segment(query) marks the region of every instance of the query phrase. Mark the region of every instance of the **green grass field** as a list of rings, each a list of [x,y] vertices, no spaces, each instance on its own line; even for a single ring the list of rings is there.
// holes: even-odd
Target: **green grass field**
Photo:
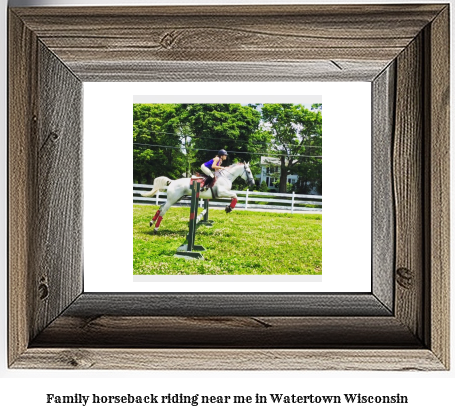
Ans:
[[[135,275],[231,275],[235,274],[270,275],[288,274],[301,275],[322,275],[322,214],[297,214],[262,212],[235,210],[228,215],[223,210],[211,209],[209,219],[214,221],[213,227],[199,226],[196,233],[196,244],[204,246],[207,250],[203,252],[204,260],[189,260],[173,257],[178,247],[184,243],[188,230],[189,208],[174,207],[169,210],[163,219],[158,235],[153,235],[153,229],[149,227],[149,222],[158,207],[147,205],[133,205],[133,271]]]

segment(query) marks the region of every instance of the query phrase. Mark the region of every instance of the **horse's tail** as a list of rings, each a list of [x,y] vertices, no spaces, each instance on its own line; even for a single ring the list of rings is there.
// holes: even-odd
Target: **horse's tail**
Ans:
[[[172,182],[172,180],[164,176],[156,177],[153,183],[154,188],[150,191],[142,193],[141,194],[142,197],[151,197],[156,194],[159,190],[162,190]]]

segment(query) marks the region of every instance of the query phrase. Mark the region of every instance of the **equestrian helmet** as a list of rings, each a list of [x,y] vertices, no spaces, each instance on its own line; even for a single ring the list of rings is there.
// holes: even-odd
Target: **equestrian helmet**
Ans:
[[[219,149],[218,156],[226,155],[224,156],[227,156],[228,155],[227,151],[223,149],[221,149],[220,151]]]

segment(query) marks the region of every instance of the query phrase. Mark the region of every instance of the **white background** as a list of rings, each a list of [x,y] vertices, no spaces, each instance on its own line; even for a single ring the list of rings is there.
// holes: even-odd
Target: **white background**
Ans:
[[[391,394],[398,393],[409,396],[410,405],[359,405],[353,406],[339,405],[335,407],[319,405],[278,407],[285,414],[330,414],[334,413],[383,415],[390,414],[452,413],[454,408],[453,393],[455,386],[454,371],[425,373],[408,372],[404,373],[388,372],[322,372],[290,371],[272,372],[216,371],[212,372],[194,371],[135,372],[101,371],[52,371],[6,370],[6,273],[7,269],[6,208],[6,16],[6,1],[2,0],[0,12],[2,35],[0,41],[2,64],[0,68],[0,129],[0,193],[2,200],[0,204],[0,264],[2,309],[0,347],[0,383],[0,409],[3,413],[70,414],[99,414],[103,409],[111,414],[138,413],[150,414],[155,412],[162,414],[172,413],[178,410],[184,413],[231,414],[233,410],[239,413],[255,413],[259,407],[190,407],[172,406],[168,408],[108,406],[101,408],[93,407],[45,405],[45,393],[59,393],[69,395],[76,393],[92,394],[149,393],[189,393],[194,392],[210,394],[266,394],[271,392],[305,394],[339,394],[357,392],[365,394]],[[124,2],[112,0],[85,1],[55,0],[10,0],[10,5],[67,5],[124,4]],[[260,409],[263,414],[277,414],[277,407],[269,406]],[[201,2],[185,0],[170,1],[166,4],[197,4]],[[157,0],[142,1],[135,0],[136,4],[158,4]],[[367,3],[400,3],[395,1],[384,1],[380,0]],[[248,3],[280,3],[277,1],[253,1]],[[221,4],[213,0],[202,2],[207,4]],[[287,0],[287,3],[306,3],[302,1]],[[339,3],[335,1],[326,1],[322,3]],[[426,1],[426,3],[440,3],[437,1]],[[455,332],[452,318],[452,333]]]
[[[216,292],[229,291],[258,292],[371,292],[371,83],[346,83],[342,82],[304,83],[256,83],[84,83],[84,287],[87,292],[106,291],[112,292],[141,291],[168,292],[175,291]],[[209,280],[195,276],[186,276],[183,280],[176,276],[150,278],[153,282],[132,282],[132,206],[131,199],[132,177],[132,96],[154,94],[155,98],[142,99],[157,102],[205,102],[209,99],[219,102],[267,102],[306,103],[308,95],[322,95],[323,109],[323,281],[309,282],[303,275],[299,282],[283,276],[252,276],[233,279],[228,276],[210,276]],[[150,207],[150,219],[156,210]]]

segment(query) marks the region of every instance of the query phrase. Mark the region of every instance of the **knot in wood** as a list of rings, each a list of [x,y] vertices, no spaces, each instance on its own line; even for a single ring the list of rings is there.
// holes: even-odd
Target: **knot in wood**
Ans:
[[[172,47],[179,35],[180,34],[174,31],[172,32],[167,33],[161,38],[160,43],[160,44],[163,48],[167,49],[169,49]]]
[[[69,351],[65,351],[61,354],[60,359],[67,369],[68,368],[87,369],[91,368],[94,364],[91,357],[89,353],[79,350],[73,350]]]
[[[52,142],[56,142],[59,138],[59,135],[55,132],[51,132],[48,137]]]
[[[409,269],[405,268],[398,268],[396,272],[396,280],[398,284],[402,287],[406,289],[408,289],[412,288],[414,281],[414,274]]]
[[[49,288],[46,282],[41,282],[38,287],[38,294],[40,299],[44,301],[45,300],[48,298],[49,294]]]

